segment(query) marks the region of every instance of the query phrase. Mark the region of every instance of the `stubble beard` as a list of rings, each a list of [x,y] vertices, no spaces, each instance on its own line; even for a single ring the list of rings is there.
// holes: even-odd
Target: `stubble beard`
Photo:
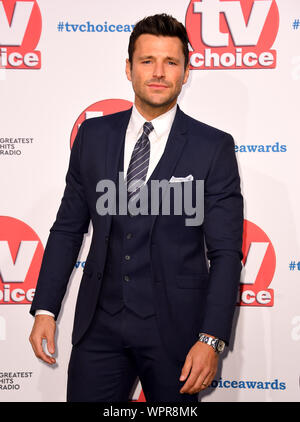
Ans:
[[[137,97],[140,103],[152,108],[158,109],[161,108],[163,109],[167,107],[176,101],[180,93],[180,89],[174,93],[174,94],[167,98],[163,100],[155,102],[150,98],[145,95],[139,94],[141,93],[136,93],[136,97]]]

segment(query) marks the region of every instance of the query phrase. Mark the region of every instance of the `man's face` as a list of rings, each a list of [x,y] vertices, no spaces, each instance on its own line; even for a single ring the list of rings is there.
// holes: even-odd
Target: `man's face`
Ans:
[[[136,39],[132,61],[132,65],[127,59],[126,64],[126,71],[127,77],[132,83],[135,94],[135,102],[141,109],[170,108],[176,103],[177,98],[181,91],[183,84],[187,81],[188,75],[188,66],[185,70],[184,63],[184,56],[182,48],[182,43],[178,37],[158,36],[147,34],[142,34]]]

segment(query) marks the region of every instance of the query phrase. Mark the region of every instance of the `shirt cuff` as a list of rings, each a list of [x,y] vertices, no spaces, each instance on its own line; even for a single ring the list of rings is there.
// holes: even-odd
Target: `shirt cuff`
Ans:
[[[40,315],[42,314],[47,315],[54,317],[56,316],[52,313],[46,310],[41,310],[39,309],[35,311],[35,316]]]

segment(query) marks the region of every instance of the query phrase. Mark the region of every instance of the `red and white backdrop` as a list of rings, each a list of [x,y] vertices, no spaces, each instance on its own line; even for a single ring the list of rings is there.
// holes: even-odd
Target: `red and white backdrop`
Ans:
[[[65,401],[66,373],[71,346],[71,333],[76,296],[90,241],[90,232],[86,237],[71,278],[58,323],[57,350],[57,364],[54,369],[35,359],[28,340],[33,321],[29,312],[43,253],[50,227],[54,221],[63,191],[70,150],[79,125],[87,118],[104,115],[130,107],[133,100],[132,88],[125,75],[128,40],[135,22],[146,15],[165,12],[170,13],[187,26],[190,42],[190,77],[179,98],[179,103],[184,111],[197,119],[229,132],[234,136],[245,204],[244,264],[231,343],[221,363],[220,370],[212,384],[198,400],[207,401],[298,401],[300,369],[300,222],[299,133],[300,69],[300,0],[164,0],[141,1],[55,0],[22,1],[4,0],[0,3],[0,165],[1,173],[0,242],[0,401]],[[131,400],[144,401],[143,393],[139,384]]]

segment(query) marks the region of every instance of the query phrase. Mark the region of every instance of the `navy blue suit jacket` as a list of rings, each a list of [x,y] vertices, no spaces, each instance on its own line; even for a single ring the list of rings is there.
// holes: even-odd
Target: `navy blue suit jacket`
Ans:
[[[150,215],[151,223],[148,247],[151,257],[152,283],[154,291],[157,320],[162,337],[169,351],[175,359],[184,360],[189,349],[196,341],[198,332],[208,333],[229,342],[241,271],[243,220],[243,200],[240,190],[240,181],[232,137],[228,134],[189,117],[178,108],[176,114],[158,172],[157,179],[169,179],[173,176],[182,177],[192,174],[195,180],[204,180],[204,223],[197,226],[185,226],[186,215]],[[97,305],[105,263],[112,215],[97,215],[96,204],[99,195],[96,191],[96,185],[102,178],[117,181],[120,154],[132,109],[99,118],[87,119],[80,127],[72,148],[64,193],[56,219],[51,229],[45,250],[35,295],[30,311],[33,315],[36,309],[46,309],[58,316],[69,278],[74,268],[84,237],[92,220],[93,235],[79,290],[76,307],[72,339],[73,344],[79,342],[89,326]]]

